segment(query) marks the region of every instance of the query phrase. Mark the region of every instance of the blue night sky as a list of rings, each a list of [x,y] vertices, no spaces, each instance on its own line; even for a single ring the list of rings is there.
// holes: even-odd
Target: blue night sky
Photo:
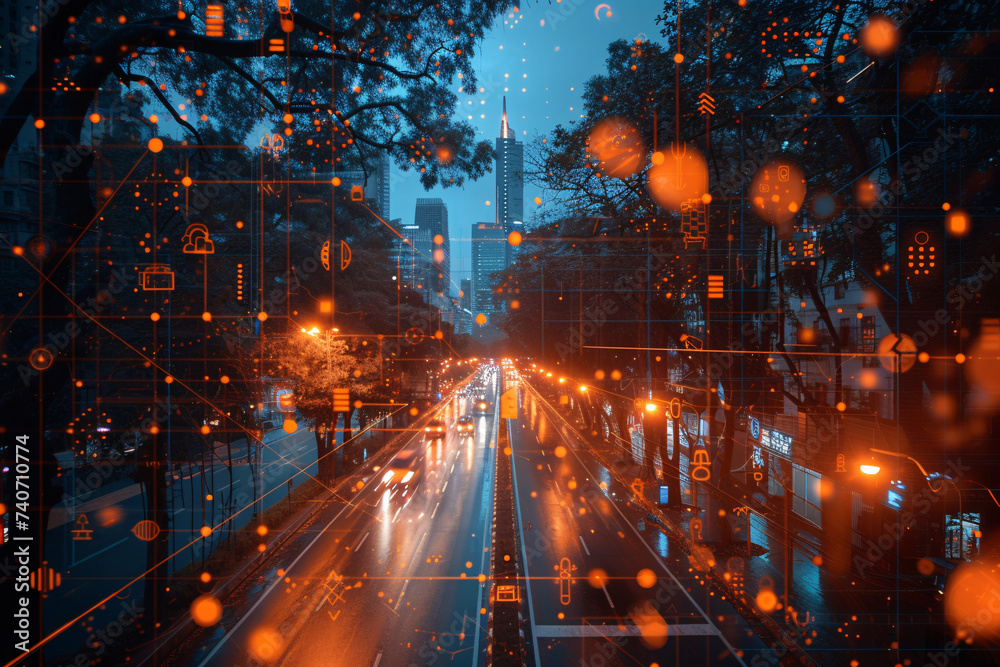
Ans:
[[[605,4],[575,0],[542,0],[506,14],[479,46],[478,84],[486,90],[473,96],[460,92],[460,117],[474,124],[480,138],[493,142],[499,132],[503,95],[507,96],[508,122],[525,144],[550,132],[557,125],[582,119],[581,93],[587,79],[604,71],[608,44],[617,39],[633,40],[641,35],[659,42],[659,27],[654,21],[663,8],[663,0],[622,0]],[[451,242],[451,276],[456,285],[471,274],[470,224],[496,219],[493,171],[475,182],[469,181],[461,188],[423,190],[415,172],[403,173],[394,166],[391,178],[391,217],[402,218],[403,224],[412,224],[417,197],[441,197],[448,207]],[[545,193],[525,183],[525,222],[530,224],[537,209],[534,198],[540,196],[545,207]],[[594,14],[600,6],[599,21]],[[611,17],[606,16],[610,4]]]

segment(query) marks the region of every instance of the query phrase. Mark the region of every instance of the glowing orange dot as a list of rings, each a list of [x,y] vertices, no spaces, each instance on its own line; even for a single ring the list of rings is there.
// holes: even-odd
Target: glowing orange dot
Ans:
[[[845,101],[845,97],[842,95],[841,95],[837,97],[836,100],[839,103],[844,103]]]
[[[286,124],[290,124],[293,122],[293,118],[292,114],[288,113],[283,116],[283,120]]]
[[[204,525],[203,525],[200,530],[200,534],[205,537],[209,536],[211,534],[212,530],[210,526]]]
[[[764,613],[770,613],[776,609],[778,602],[777,597],[773,591],[766,589],[759,593],[756,598],[757,605]]]
[[[204,583],[206,583],[210,582],[212,577],[211,577],[210,573],[206,572],[202,572],[200,576],[200,580]]]
[[[164,382],[168,384],[170,384],[174,382],[174,378],[169,375],[164,378]]]
[[[198,597],[192,603],[190,607],[190,614],[195,623],[203,627],[209,627],[219,622],[222,618],[223,608],[221,603],[218,599],[211,595],[206,594]]]
[[[963,353],[959,353],[955,356],[955,360],[958,364],[962,364],[966,361],[967,357]]]
[[[202,319],[207,322],[211,321],[212,317],[210,312],[207,311],[202,314]]]
[[[42,119],[38,119],[34,122],[34,126],[38,129],[41,129],[45,127],[45,121]]]
[[[675,63],[679,64],[683,62],[684,60],[684,56],[680,53],[678,53],[674,55],[673,59]]]
[[[846,404],[842,401],[837,403],[836,407],[838,411],[843,412],[846,410]]]
[[[100,116],[99,114],[95,112],[96,113],[92,113],[89,117],[90,122],[95,124],[99,122],[100,122]]]
[[[476,323],[480,325],[485,325],[487,321],[487,318],[485,314],[481,313],[476,316]]]
[[[567,454],[567,450],[564,446],[560,445],[555,448],[554,453],[557,458],[564,458]]]
[[[257,317],[259,321],[263,321],[267,320],[268,317],[267,313],[262,311],[263,312],[258,313]]]
[[[920,352],[918,356],[918,360],[922,363],[926,363],[930,360],[930,356],[925,350],[924,352]]]
[[[836,59],[837,64],[838,63],[844,63],[846,59],[844,55],[838,55]]]
[[[231,381],[230,380],[229,376],[225,375],[221,376],[220,381],[223,384],[227,384]]]
[[[163,141],[159,138],[155,137],[150,139],[148,143],[148,148],[150,152],[156,153],[161,152],[164,146]]]
[[[518,246],[522,241],[522,237],[521,233],[515,230],[509,233],[508,240],[511,246]]]
[[[256,531],[259,535],[263,537],[264,536],[268,533],[268,528],[264,525],[262,524],[257,527]]]
[[[951,206],[950,203],[946,202],[942,204],[942,208],[945,212],[946,211],[950,210]]]
[[[159,321],[160,317],[160,315],[158,312],[154,312],[150,314],[150,319],[154,322]]]
[[[201,433],[207,436],[210,432],[210,427],[207,425],[203,425],[200,429]]]

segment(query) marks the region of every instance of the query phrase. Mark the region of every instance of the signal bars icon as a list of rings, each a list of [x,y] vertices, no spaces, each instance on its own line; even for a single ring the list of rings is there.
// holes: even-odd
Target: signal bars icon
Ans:
[[[206,36],[211,37],[223,37],[224,33],[224,12],[223,5],[219,4],[208,4],[206,8]]]
[[[719,299],[723,298],[723,283],[724,279],[722,275],[714,275],[710,274],[708,277],[708,299]]]
[[[39,569],[30,573],[29,581],[29,585],[31,589],[37,590],[43,593],[48,592],[61,585],[61,574],[57,572],[52,568],[47,565],[46,560]]]

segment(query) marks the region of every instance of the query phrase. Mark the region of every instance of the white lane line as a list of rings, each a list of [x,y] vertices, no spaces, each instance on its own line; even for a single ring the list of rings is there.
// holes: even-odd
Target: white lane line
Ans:
[[[367,538],[369,536],[370,532],[366,532],[366,533],[357,545],[354,550],[356,554]]]
[[[403,505],[396,510],[396,511],[391,522],[391,523],[395,523],[396,519],[403,508]]]
[[[614,603],[613,603],[607,590],[605,585],[602,582],[602,589],[612,609],[616,608],[615,607]]]
[[[406,591],[409,582],[408,578],[404,583],[399,596],[393,609],[393,612],[397,610]]]
[[[447,479],[444,485],[441,490],[441,494],[442,492],[443,494],[446,489],[448,484],[448,480]]]
[[[432,519],[435,517],[436,513],[437,510],[440,504],[440,500],[436,505],[430,517]]]
[[[449,474],[453,473],[456,463],[453,463],[453,464],[450,470]]]
[[[284,586],[283,579],[278,578],[263,593],[246,613],[221,640],[215,646],[197,667],[204,667],[209,664],[214,656],[228,639],[234,636],[236,632],[245,621],[253,616],[254,611],[260,606],[270,593],[276,589]],[[318,531],[312,541],[303,549],[299,551],[297,556],[285,570],[287,575],[295,565],[339,518],[352,504],[347,504],[327,523],[322,530]],[[354,499],[359,500],[360,495]]]
[[[427,536],[427,532],[425,531],[417,545],[417,546],[413,553],[413,557],[415,558],[418,553],[423,541],[426,537]]]
[[[612,506],[641,542],[659,563],[671,578],[679,589],[685,596],[704,619],[707,623],[711,623],[710,619],[692,597],[659,555],[643,537],[632,523],[628,519],[616,503],[610,503]],[[746,663],[738,656],[736,651],[723,634],[719,633],[718,636],[733,657],[735,657],[740,664],[746,667]],[[575,457],[583,468],[589,472],[591,471],[583,462],[579,455],[574,448],[570,448]]]
[[[535,626],[539,637],[602,637],[641,636],[641,630],[638,626],[630,624],[622,625],[586,625],[541,625]],[[670,624],[667,632],[668,636],[707,636],[720,635],[718,628],[711,624]]]
[[[582,536],[579,536],[579,539],[587,556],[591,555],[584,541]]]
[[[492,470],[487,466],[484,472],[484,482],[489,490],[488,495],[488,511],[484,512],[485,516],[484,525],[482,532],[482,539],[481,558],[479,572],[485,572],[487,555],[489,551],[487,547],[487,537],[491,535],[490,527],[492,522],[495,490],[495,479],[490,477],[495,474],[495,461]],[[479,655],[480,632],[485,630],[477,620],[473,648],[473,667],[478,667]],[[485,583],[479,583],[477,603],[483,600]],[[495,438],[498,427],[498,421],[494,420],[492,438]]]
[[[535,613],[532,607],[531,580],[527,565],[527,558],[525,558],[524,563],[525,574],[524,579],[527,591],[529,610],[529,618],[532,636],[532,645],[536,666],[540,666],[541,663],[535,624]],[[523,526],[520,508],[515,467],[516,460],[511,450],[512,480],[514,494],[515,506],[517,513],[518,525]],[[521,554],[527,554],[524,538],[524,529],[519,531],[521,546]],[[513,445],[512,440],[509,444],[512,451]],[[508,419],[508,433],[510,433],[509,424],[510,423]]]
[[[554,473],[553,472],[550,465],[547,462],[546,465],[550,473]]]
[[[382,651],[379,651],[374,660],[372,667],[378,667],[379,664],[381,660],[383,653]]]

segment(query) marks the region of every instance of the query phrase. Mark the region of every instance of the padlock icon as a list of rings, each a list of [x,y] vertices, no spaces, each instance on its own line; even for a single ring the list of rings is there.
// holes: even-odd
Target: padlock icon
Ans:
[[[789,167],[786,165],[780,165],[778,168],[778,180],[781,182],[787,182],[789,179]]]

